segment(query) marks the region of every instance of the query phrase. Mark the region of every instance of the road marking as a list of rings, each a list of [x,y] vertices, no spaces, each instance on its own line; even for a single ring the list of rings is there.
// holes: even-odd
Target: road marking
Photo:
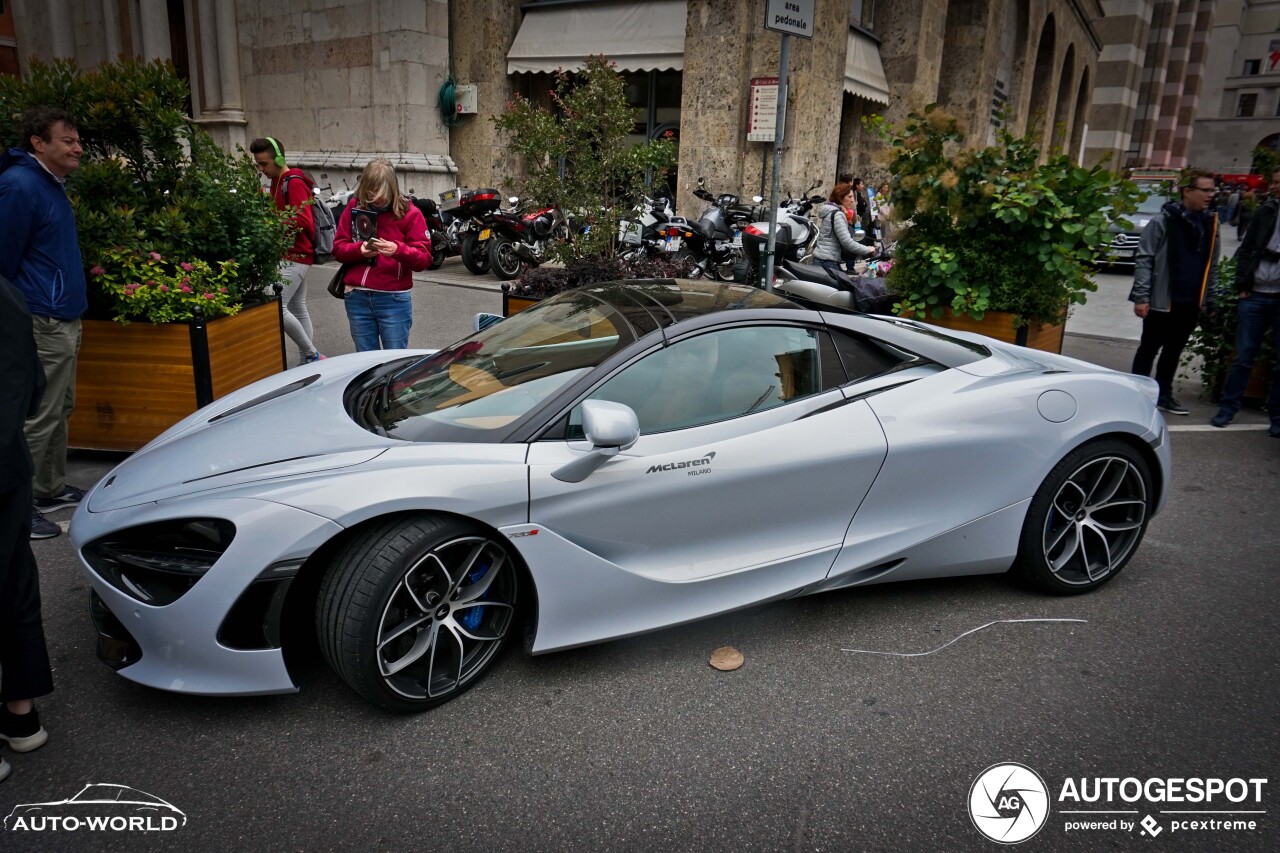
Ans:
[[[1239,431],[1257,431],[1270,429],[1268,423],[1260,424],[1234,424],[1223,427],[1217,427],[1210,425],[1179,425],[1167,427],[1170,432],[1216,432]]]

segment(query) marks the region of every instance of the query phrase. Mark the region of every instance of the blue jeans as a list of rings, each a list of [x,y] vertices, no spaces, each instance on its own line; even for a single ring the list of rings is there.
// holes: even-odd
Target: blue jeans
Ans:
[[[384,292],[365,290],[354,290],[348,292],[344,301],[352,338],[358,352],[382,349],[402,349],[408,347],[408,338],[412,323],[412,299],[410,291]]]
[[[1235,413],[1241,409],[1243,394],[1246,388],[1268,324],[1272,327],[1274,341],[1280,342],[1280,294],[1254,292],[1249,297],[1240,299],[1238,306],[1238,327],[1236,343],[1236,357],[1228,373],[1220,403],[1222,409]],[[1273,418],[1280,417],[1280,359],[1273,365],[1272,380],[1266,407]]]

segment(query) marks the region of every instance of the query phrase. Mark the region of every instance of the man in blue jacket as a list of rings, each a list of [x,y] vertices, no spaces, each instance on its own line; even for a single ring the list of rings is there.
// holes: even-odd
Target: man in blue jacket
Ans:
[[[21,116],[18,148],[10,148],[0,163],[0,275],[10,280],[24,296],[33,319],[36,346],[48,383],[38,412],[27,421],[24,430],[34,464],[32,524],[31,539],[50,538],[61,533],[59,526],[43,517],[42,512],[78,505],[84,492],[65,482],[68,419],[73,409],[76,363],[81,333],[80,319],[87,307],[86,285],[73,210],[66,194],[65,179],[78,167],[82,151],[75,120],[69,114],[46,107],[34,107]]]

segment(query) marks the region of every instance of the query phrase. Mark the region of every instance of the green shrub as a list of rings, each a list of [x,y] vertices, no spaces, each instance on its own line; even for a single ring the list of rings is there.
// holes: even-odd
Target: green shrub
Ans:
[[[1071,303],[1084,303],[1087,293],[1096,290],[1089,267],[1109,241],[1108,222],[1135,209],[1138,188],[1098,166],[1088,169],[1074,166],[1066,155],[1056,154],[1039,163],[1041,153],[1031,136],[1016,138],[1002,130],[995,145],[979,149],[960,149],[963,138],[954,119],[930,105],[922,114],[912,113],[900,128],[890,128],[877,116],[868,121],[891,145],[892,201],[896,218],[907,222],[895,251],[895,262],[888,280],[899,313],[942,317],[945,307],[980,320],[988,310],[1014,313],[1016,325],[1062,323]]]
[[[629,139],[641,111],[627,105],[623,78],[603,56],[589,56],[582,72],[558,74],[550,109],[520,97],[509,103],[505,112],[494,119],[498,128],[508,132],[509,144],[522,157],[525,170],[521,194],[543,205],[557,205],[576,222],[568,241],[555,249],[559,259],[613,256],[616,245],[619,221],[633,210],[635,200],[652,184],[661,182],[675,161],[675,145],[669,137],[634,146]]]

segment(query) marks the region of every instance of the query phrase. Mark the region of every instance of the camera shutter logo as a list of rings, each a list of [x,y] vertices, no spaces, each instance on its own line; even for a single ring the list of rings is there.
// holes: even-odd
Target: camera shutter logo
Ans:
[[[1033,837],[1046,823],[1049,812],[1049,800],[1048,789],[1040,776],[1028,767],[1015,763],[1001,763],[989,767],[976,778],[970,790],[968,805],[971,819],[978,830],[989,839],[1004,844],[1015,844]]]

